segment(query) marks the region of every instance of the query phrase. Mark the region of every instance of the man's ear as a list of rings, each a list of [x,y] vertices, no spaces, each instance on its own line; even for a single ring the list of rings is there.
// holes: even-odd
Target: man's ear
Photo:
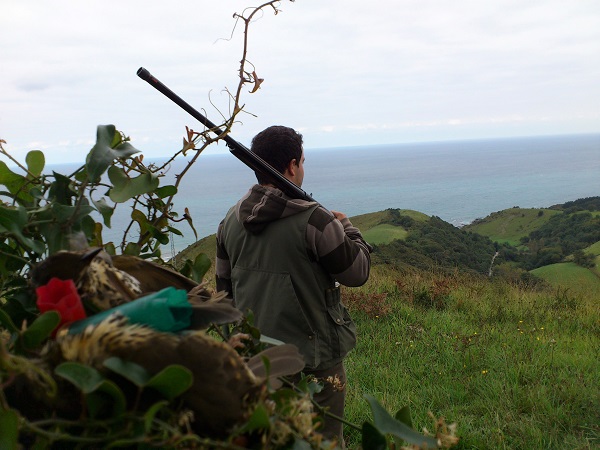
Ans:
[[[292,159],[288,164],[286,168],[286,172],[289,173],[290,176],[295,176],[296,171],[298,167],[296,159]]]

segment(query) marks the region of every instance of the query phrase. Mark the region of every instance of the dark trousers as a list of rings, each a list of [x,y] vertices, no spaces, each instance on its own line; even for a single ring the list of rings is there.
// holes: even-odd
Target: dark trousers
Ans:
[[[314,395],[314,399],[322,408],[327,408],[328,412],[340,418],[344,418],[344,411],[346,392],[346,374],[343,362],[342,362],[330,368],[319,370],[303,370],[304,375],[313,375],[323,387],[322,391]],[[327,438],[332,439],[336,438],[341,446],[343,446],[343,423],[337,419],[326,416],[323,428],[317,430]],[[291,377],[293,382],[299,381],[301,377],[298,373],[295,377]],[[328,378],[334,382],[328,381]]]

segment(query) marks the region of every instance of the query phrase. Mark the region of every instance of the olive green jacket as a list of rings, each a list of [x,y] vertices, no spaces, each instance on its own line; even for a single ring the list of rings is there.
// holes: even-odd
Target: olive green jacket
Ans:
[[[290,206],[294,209],[293,213],[281,214],[259,230],[251,233],[240,218],[239,203],[230,210],[220,226],[218,234],[218,252],[222,257],[217,263],[217,280],[219,280],[219,272],[226,273],[230,290],[236,306],[243,312],[252,311],[255,318],[255,324],[264,335],[296,345],[305,359],[307,369],[324,369],[339,363],[355,345],[356,339],[355,326],[340,298],[339,288],[333,276],[307,251],[306,238],[309,220],[317,208],[323,208],[316,204],[304,202]]]

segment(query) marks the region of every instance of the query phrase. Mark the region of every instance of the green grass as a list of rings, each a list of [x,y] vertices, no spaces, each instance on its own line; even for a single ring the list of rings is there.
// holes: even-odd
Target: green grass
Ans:
[[[366,233],[371,229],[376,227],[381,224],[388,222],[392,219],[392,216],[388,210],[365,214],[351,217],[350,219],[353,225],[360,229],[362,233]],[[405,209],[398,210],[401,215],[408,216],[416,221],[423,222],[429,219],[429,216],[423,213],[417,211]]]
[[[418,211],[413,210],[401,209],[399,211],[401,215],[409,216],[410,217],[417,221],[423,222],[428,220],[431,217],[427,215]]]
[[[388,220],[390,216],[387,211],[378,211],[380,212],[371,213],[355,216],[350,218],[354,226],[358,227],[361,231],[365,231],[382,223]]]
[[[588,295],[593,295],[600,299],[600,277],[591,270],[577,265],[572,262],[564,262],[545,266],[531,271],[531,273],[545,280],[555,287],[565,288],[577,293]]]
[[[595,256],[595,267],[590,270],[597,276],[600,277],[600,241],[598,241],[585,249],[584,252]]]
[[[388,224],[381,224],[369,229],[363,233],[363,236],[367,242],[374,245],[390,243],[394,240],[403,239],[408,235],[408,231],[401,227]]]
[[[591,254],[598,256],[600,256],[600,241],[597,242],[591,245],[585,249],[585,252]]]
[[[600,316],[596,297],[557,295],[555,291],[533,292],[522,287],[482,280],[419,273],[401,276],[386,268],[385,274],[377,266],[368,285],[357,290],[344,289],[344,297],[350,306],[359,331],[358,346],[347,359],[348,383],[347,420],[359,424],[371,414],[363,395],[372,394],[393,414],[406,404],[411,407],[415,428],[433,428],[429,412],[449,422],[456,422],[461,440],[457,448],[474,449],[591,449],[600,446],[600,393],[599,332]],[[347,426],[346,431],[349,448],[357,448],[360,434]],[[439,309],[421,306],[424,292],[439,300]],[[363,305],[373,297],[380,310],[366,310]]]
[[[569,263],[540,268],[535,273],[554,284],[544,292],[522,286],[457,275],[419,272],[401,274],[388,265],[374,265],[370,281],[362,288],[343,288],[343,300],[350,308],[358,329],[358,344],[345,361],[348,374],[347,420],[358,425],[372,416],[364,394],[374,395],[392,415],[406,404],[410,407],[415,428],[434,428],[429,412],[438,418],[443,416],[447,423],[457,422],[458,449],[598,449],[600,444],[600,279],[594,272]],[[386,216],[385,212],[355,217],[351,221],[365,233],[373,233],[383,239],[402,234],[400,227],[381,227]],[[191,258],[204,251],[214,263],[215,235],[203,239],[182,254]],[[360,433],[347,425],[345,430],[348,449],[359,448]],[[514,240],[520,232],[517,225],[514,229],[505,228],[505,235]],[[212,284],[214,277],[214,266],[205,278]],[[597,254],[596,244],[585,250]]]
[[[484,219],[477,221],[476,223],[465,226],[464,229],[470,231],[475,232],[488,237],[493,241],[501,243],[508,243],[515,246],[519,246],[521,237],[525,237],[540,227],[554,215],[563,213],[560,211],[548,209],[526,208],[519,208],[515,207],[494,213]]]

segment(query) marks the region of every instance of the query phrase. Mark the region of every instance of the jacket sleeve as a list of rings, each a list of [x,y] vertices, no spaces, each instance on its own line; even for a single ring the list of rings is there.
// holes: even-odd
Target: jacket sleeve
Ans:
[[[215,266],[216,286],[217,291],[226,291],[229,298],[233,298],[232,284],[231,279],[231,269],[230,260],[222,241],[222,231],[223,223],[221,222],[218,228],[216,239],[217,243],[216,250]]]
[[[341,221],[337,220],[331,213],[322,207],[317,207],[309,219],[306,236],[308,251],[322,266],[326,270],[342,285],[354,287],[363,285],[368,279],[370,271],[370,253],[373,249],[363,238],[359,230],[346,218]]]

